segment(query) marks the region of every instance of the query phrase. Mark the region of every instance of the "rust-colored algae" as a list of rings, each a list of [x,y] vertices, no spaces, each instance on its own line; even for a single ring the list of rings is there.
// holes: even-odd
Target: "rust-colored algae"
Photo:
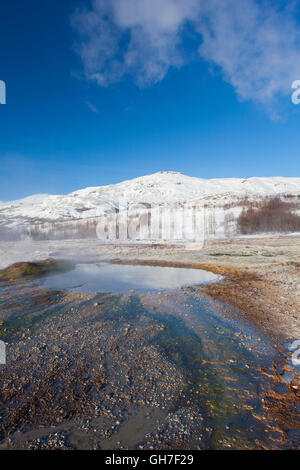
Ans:
[[[230,276],[232,279],[241,277],[242,276],[249,280],[258,279],[258,276],[250,272],[245,272],[230,266],[225,266],[220,264],[208,263],[186,262],[182,262],[163,260],[136,259],[114,259],[109,262],[114,264],[135,265],[146,265],[151,266],[170,267],[190,269],[201,269],[213,272],[221,275]]]

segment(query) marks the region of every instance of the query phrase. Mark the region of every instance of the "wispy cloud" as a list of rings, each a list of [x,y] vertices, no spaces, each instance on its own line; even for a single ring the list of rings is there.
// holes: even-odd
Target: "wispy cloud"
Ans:
[[[295,77],[300,77],[300,29],[293,16],[292,3],[296,6],[295,2],[291,2],[288,8],[282,9],[277,8],[269,2],[256,2],[252,0],[235,1],[231,0],[210,0],[204,11],[203,19],[198,29],[204,39],[199,48],[200,55],[206,59],[220,66],[225,79],[232,84],[241,99],[250,99],[267,104],[277,96],[290,94],[291,84]]]
[[[85,103],[91,111],[97,114],[99,113],[99,111],[97,107],[93,105],[90,101],[85,101]]]
[[[182,46],[187,24],[193,30],[198,38],[198,54],[207,61],[219,67],[225,80],[232,84],[241,100],[251,100],[268,105],[278,96],[290,94],[292,81],[300,77],[300,28],[295,18],[295,12],[299,5],[298,0],[288,2],[265,0],[143,0],[93,0],[91,10],[78,10],[73,14],[72,23],[78,34],[77,51],[82,59],[86,77],[104,87],[121,80],[129,74],[140,87],[161,81],[171,67],[181,67],[188,60]]]
[[[198,0],[154,0],[92,0],[92,10],[76,11],[72,18],[73,27],[80,34],[76,49],[83,61],[86,77],[104,86],[121,80],[124,75],[128,74],[132,75],[137,83],[142,86],[159,81],[164,77],[171,66],[179,67],[184,63],[184,57],[180,49],[181,39],[181,30],[184,25],[198,10]]]

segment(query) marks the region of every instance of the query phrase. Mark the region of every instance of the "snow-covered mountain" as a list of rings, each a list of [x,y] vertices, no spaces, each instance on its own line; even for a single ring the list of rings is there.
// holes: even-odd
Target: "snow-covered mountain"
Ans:
[[[12,231],[20,233],[30,233],[35,235],[39,232],[46,234],[52,230],[65,230],[68,223],[72,226],[82,226],[88,223],[93,223],[106,212],[116,208],[121,211],[133,204],[174,205],[195,201],[202,201],[218,220],[216,224],[221,226],[225,211],[231,210],[233,219],[239,213],[242,201],[247,197],[253,199],[276,195],[288,195],[296,197],[300,194],[300,178],[274,177],[265,178],[257,177],[245,179],[234,178],[214,179],[205,179],[187,176],[181,173],[169,171],[165,171],[107,186],[91,187],[73,192],[66,195],[50,195],[40,194],[9,202],[3,202],[0,206],[0,235]]]

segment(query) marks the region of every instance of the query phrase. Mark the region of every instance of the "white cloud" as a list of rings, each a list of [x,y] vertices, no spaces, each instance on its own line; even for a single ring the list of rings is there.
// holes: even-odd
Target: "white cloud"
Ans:
[[[258,102],[267,103],[280,94],[286,95],[291,93],[291,85],[294,79],[300,76],[300,41],[299,26],[293,18],[291,9],[277,10],[266,2],[257,3],[252,0],[235,1],[229,0],[222,2],[218,0],[210,0],[209,5],[205,9],[202,21],[198,28],[203,38],[199,51],[202,57],[220,66],[226,80],[233,85],[241,99],[251,99]]]
[[[278,95],[287,95],[291,93],[291,83],[300,77],[300,28],[295,19],[294,11],[299,5],[298,1],[291,0],[287,6],[283,6],[281,0],[277,0],[277,4],[268,0],[114,0],[93,0],[91,10],[77,11],[73,16],[72,23],[79,36],[77,46],[77,51],[82,59],[86,76],[103,87],[121,80],[129,74],[140,87],[163,80],[170,67],[181,67],[188,59],[183,47],[184,32],[187,25],[192,28],[198,39],[199,54],[204,59],[219,67],[225,80],[232,84],[241,100],[249,99],[266,104],[271,103]]]
[[[126,74],[132,75],[137,83],[142,86],[162,80],[171,66],[178,67],[184,63],[184,57],[180,49],[182,28],[187,20],[196,15],[198,0],[144,0],[93,0],[91,11],[76,11],[72,19],[72,24],[79,34],[79,40],[76,48],[83,61],[86,76],[104,86],[114,82],[118,82]]]

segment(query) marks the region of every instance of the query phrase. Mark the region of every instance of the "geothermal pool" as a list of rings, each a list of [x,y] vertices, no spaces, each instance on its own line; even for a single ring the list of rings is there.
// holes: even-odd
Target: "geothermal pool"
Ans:
[[[47,277],[41,283],[46,287],[57,290],[64,290],[70,292],[127,292],[131,290],[143,291],[147,290],[176,289],[186,286],[190,286],[194,285],[219,281],[222,277],[204,270],[196,269],[135,265],[131,265],[113,264],[104,262],[92,264],[84,263],[77,264],[73,271]]]

